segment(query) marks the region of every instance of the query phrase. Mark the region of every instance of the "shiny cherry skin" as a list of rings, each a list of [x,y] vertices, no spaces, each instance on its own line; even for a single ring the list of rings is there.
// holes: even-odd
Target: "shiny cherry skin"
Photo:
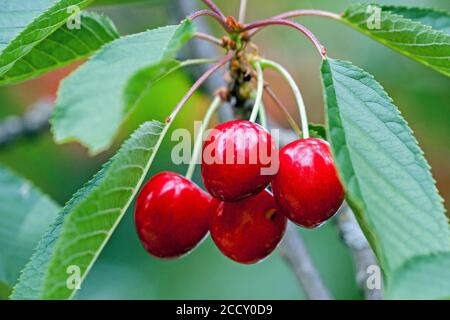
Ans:
[[[277,175],[273,181],[272,185],[274,196],[279,207],[287,216],[290,220],[299,225],[308,228],[313,228],[318,226],[334,215],[341,205],[344,199],[344,191],[338,176],[328,143],[321,139],[309,138],[295,141],[282,148],[279,155],[280,167]]]
[[[201,168],[202,176],[205,187],[212,196],[223,201],[232,202],[238,201],[249,196],[257,194],[264,190],[272,180],[278,168],[278,150],[270,134],[260,125],[244,120],[235,120],[218,125],[210,134],[203,146],[203,159]]]
[[[138,235],[144,248],[152,255],[161,258],[173,258],[178,257],[188,252],[204,238],[208,231],[209,221],[211,211],[212,198],[192,182],[180,175],[172,172],[162,172],[152,177],[146,184],[138,196],[135,211],[135,224]]]
[[[220,202],[215,211],[211,216],[210,229],[211,237],[219,249],[224,255],[237,262],[245,264],[252,264],[260,261],[268,256],[277,246],[283,237],[287,223],[287,219],[284,214],[279,211],[272,194],[265,190],[259,194],[234,203]]]

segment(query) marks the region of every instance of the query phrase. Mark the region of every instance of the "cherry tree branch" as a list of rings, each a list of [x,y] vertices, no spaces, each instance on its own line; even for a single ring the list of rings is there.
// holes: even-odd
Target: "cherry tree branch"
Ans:
[[[328,289],[324,284],[319,273],[314,264],[310,256],[306,246],[295,225],[290,222],[289,221],[286,232],[280,247],[281,254],[285,261],[290,265],[298,280],[302,285],[306,294],[310,300],[331,300],[332,298]]]
[[[354,214],[348,204],[344,203],[339,212],[336,218],[336,223],[342,237],[347,246],[351,249],[356,271],[356,280],[358,285],[364,293],[367,300],[382,300],[382,289],[370,289],[367,284],[368,277],[369,275],[367,271],[368,267],[378,265],[378,263],[373,251],[370,246],[358,223]]]
[[[31,107],[30,111],[26,112],[23,116],[8,116],[0,121],[0,147],[5,147],[10,144],[23,137],[31,137],[47,131],[49,127],[49,119],[53,109],[53,101],[49,98],[45,98],[40,100]]]

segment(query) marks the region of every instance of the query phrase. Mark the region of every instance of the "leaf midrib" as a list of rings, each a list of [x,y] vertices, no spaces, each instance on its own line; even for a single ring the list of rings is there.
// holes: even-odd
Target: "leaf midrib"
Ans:
[[[402,141],[395,132],[393,132],[391,128],[387,126],[385,122],[381,121],[369,106],[367,109],[374,117],[378,123],[385,127],[395,138],[399,142],[406,147],[414,158],[418,157],[417,150],[413,150],[410,146]],[[411,176],[409,172],[402,167],[404,166],[394,158],[383,148],[383,149],[390,159],[400,167],[409,176],[418,184],[423,192],[427,197],[430,202],[434,204],[434,200],[427,191],[422,184],[421,181],[417,180],[415,176]],[[375,95],[387,99],[390,103],[392,107],[392,99],[387,96],[381,96],[379,92],[368,86],[363,82],[359,81],[366,89],[370,89]],[[339,80],[335,78],[336,81],[340,84],[343,89],[352,94],[355,98],[360,99],[351,89],[344,85]],[[354,78],[348,76],[336,70],[334,71],[344,77],[348,77],[354,80]],[[376,101],[362,101],[365,103],[372,103],[382,106]],[[406,125],[406,123],[402,121],[402,123],[397,123],[401,125]],[[378,82],[376,83],[382,88]],[[418,141],[413,141],[416,143]]]
[[[434,201],[429,194],[423,185],[421,181],[417,180],[415,176],[410,174],[410,172],[405,169],[404,165],[400,163],[386,150],[379,145],[375,143],[374,145],[378,146],[379,149],[383,150],[383,154],[385,154],[387,158],[389,158],[392,162],[396,164],[398,168],[404,172],[408,176],[412,178],[420,188],[426,196],[430,202],[430,203],[434,204]],[[357,127],[362,132],[364,132],[354,121],[347,117],[345,120]],[[408,146],[400,139],[399,139],[397,135],[388,128],[390,127],[385,126],[392,134],[394,136],[398,139],[401,144]],[[375,140],[369,135],[365,135],[365,137],[369,139],[373,141]],[[408,196],[402,192],[403,198],[410,200]],[[380,120],[379,120],[375,114],[370,111],[379,122],[385,124]],[[415,158],[418,156],[414,153],[408,148]],[[349,145],[349,149],[356,150],[350,146]],[[425,211],[429,210],[426,208],[421,208]],[[419,208],[423,205],[418,205]],[[350,93],[354,94],[353,92]],[[369,109],[371,108],[366,108]]]
[[[336,81],[340,86],[347,90],[347,92],[354,96],[360,100],[361,99],[355,95],[357,94],[342,84],[338,76],[337,78],[332,76],[332,73],[335,72],[339,75],[344,78],[349,78],[356,81],[357,80],[350,75],[347,75],[344,73],[339,72],[340,65],[336,66],[339,68],[332,69],[330,64],[331,82],[327,88],[330,86],[335,86],[334,82]],[[349,158],[351,163],[354,161],[352,154],[354,152],[354,156],[360,153],[349,145],[346,131],[341,129],[343,128],[341,123],[340,127],[344,136],[344,142],[345,142],[342,146],[341,152],[344,152],[344,149],[347,149],[347,154]],[[441,208],[437,208],[438,205],[439,197],[436,197],[434,200],[424,188],[420,181],[416,179],[416,177],[410,175],[408,171],[405,171],[409,177],[412,177],[421,188],[426,195],[431,204],[440,211]],[[410,147],[409,143],[403,143],[403,141],[400,141],[412,154],[415,159],[419,159],[423,166],[427,164],[423,158],[422,152],[418,154]],[[362,192],[359,180],[356,175],[355,168],[352,164],[351,166],[351,173],[354,178],[360,193]],[[379,256],[379,259],[383,261],[388,261],[384,254],[385,250],[383,249],[384,245],[378,240],[375,245],[380,246],[381,250],[382,257]],[[436,229],[448,234],[449,229],[444,227],[443,225],[434,220],[431,222],[435,222]],[[365,82],[359,81],[360,84],[364,85],[364,87],[369,88],[375,93],[375,95],[383,98],[382,92],[378,92],[378,91],[367,86]],[[337,111],[342,124],[342,115],[340,109],[337,105],[333,108]],[[424,252],[424,254],[431,254],[437,251],[434,249],[430,249],[428,245],[423,248],[428,248],[428,252]],[[399,265],[401,266],[409,261],[414,257],[409,256],[405,259],[401,259],[404,261]],[[402,164],[398,163],[388,152],[389,158],[402,168]],[[389,127],[383,123],[386,128],[390,132],[397,138],[398,138],[396,134]],[[365,208],[364,210],[367,210],[367,205],[363,197],[361,200]],[[384,99],[388,99],[391,106],[392,104],[392,99],[387,95]],[[350,70],[356,71],[359,69],[350,65]],[[364,215],[364,219],[368,219],[370,222],[370,215]],[[372,78],[371,80],[375,81],[380,88],[384,92],[380,84]],[[389,270],[393,271],[397,270],[400,266],[395,266],[395,268]],[[365,161],[365,156],[361,155],[359,157]],[[372,114],[373,112],[372,108],[367,108]],[[374,114],[374,117],[379,121],[378,116]],[[403,119],[402,123],[406,126],[406,122]],[[374,228],[375,226],[371,221],[371,227]],[[374,103],[378,104],[380,103],[372,101],[368,103]],[[417,144],[417,141],[413,138],[413,142]],[[376,237],[376,233],[372,233],[370,234]],[[339,100],[336,92],[336,100]],[[363,101],[364,104],[368,101]],[[442,202],[439,202],[440,203],[442,206]],[[407,198],[409,202],[409,198],[407,197]],[[367,136],[371,137],[368,135],[364,135]],[[365,78],[361,78],[360,80]]]
[[[337,104],[338,103],[338,99],[334,84],[335,80],[333,76],[333,72],[330,61],[325,61],[328,65],[329,71],[330,81],[328,85],[325,89],[327,90],[331,87],[336,105],[333,106],[339,117],[340,126],[344,140],[344,144],[342,144],[338,151],[340,153],[345,152],[349,158],[351,166],[351,175],[355,181],[358,193],[362,194],[361,185],[358,177],[355,172],[353,164],[353,156],[349,151],[347,134],[342,125],[342,117],[341,112]],[[370,216],[365,215],[358,210],[367,211],[367,205],[364,198],[358,199],[346,194],[346,197],[349,204],[358,205],[354,209],[356,214],[358,214],[360,219],[364,221],[364,225],[373,229],[374,224]],[[362,230],[368,233],[373,240],[373,248],[376,253],[378,258],[380,261],[382,266],[386,265],[387,258],[385,254],[384,246],[380,240],[377,233],[368,228],[363,228]],[[387,270],[383,271],[387,274]]]

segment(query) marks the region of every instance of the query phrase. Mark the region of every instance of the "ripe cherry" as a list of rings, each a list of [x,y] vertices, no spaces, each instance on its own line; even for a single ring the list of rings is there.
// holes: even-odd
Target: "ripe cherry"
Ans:
[[[212,198],[192,182],[175,173],[169,172],[164,172],[156,175],[149,180],[138,196],[135,211],[135,224],[139,238],[145,249],[154,256],[162,258],[172,258],[180,256],[188,252],[204,238],[208,231],[209,220],[211,211]]]
[[[212,239],[223,254],[233,260],[240,263],[249,264],[255,263],[266,257],[274,250],[281,240],[286,229],[287,219],[278,209],[275,202],[272,194],[265,190],[259,194],[234,203],[221,202],[217,207],[211,217],[210,230]]]
[[[279,155],[280,167],[279,171],[272,183],[273,190],[276,201],[280,208],[287,216],[291,220],[297,224],[304,227],[311,228],[318,226],[335,214],[343,202],[344,196],[343,188],[338,177],[328,143],[324,140],[313,138],[296,140],[282,148]]]
[[[237,201],[249,196],[260,193],[272,180],[278,169],[278,150],[270,134],[260,125],[244,120],[235,120],[218,125],[210,134],[203,146],[202,176],[206,189],[216,198],[229,202]]]

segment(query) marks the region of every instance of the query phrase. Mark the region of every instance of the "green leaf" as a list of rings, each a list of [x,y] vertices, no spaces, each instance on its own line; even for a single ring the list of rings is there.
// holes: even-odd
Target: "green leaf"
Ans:
[[[163,79],[167,76],[181,67],[181,63],[174,60],[170,60],[166,61],[162,61],[158,64],[147,67],[140,70],[131,76],[124,90],[124,96],[125,114],[132,111],[155,84]]]
[[[450,12],[446,11],[438,10],[434,9],[413,7],[391,6],[383,6],[383,9],[401,16],[405,18],[420,22],[425,25],[431,26],[434,30],[442,31],[443,33],[450,34]]]
[[[64,66],[87,57],[94,53],[105,44],[119,37],[118,33],[110,19],[105,16],[90,12],[83,12],[80,17],[80,29],[69,29],[65,24],[38,44],[32,48],[30,52],[19,59],[15,63],[7,72],[0,76],[0,85],[15,83],[36,77],[44,73]]]
[[[91,0],[59,0],[61,1],[49,0],[20,1],[0,0],[0,76],[2,76],[15,66],[18,61],[30,53],[35,47],[57,30],[76,12],[71,9],[75,6],[81,9],[85,7],[93,1]]]
[[[35,250],[33,255],[22,271],[19,280],[14,288],[10,298],[16,300],[35,300],[40,298],[43,288],[44,278],[57,241],[60,236],[64,220],[77,205],[82,202],[84,197],[91,192],[94,188],[101,180],[103,176],[103,172],[108,167],[107,163],[100,172],[80,190],[74,194],[72,198],[58,214],[53,222],[42,236]]]
[[[133,107],[128,91],[133,84],[128,84],[138,72],[144,69],[161,66],[163,70],[169,60],[173,60],[179,48],[192,37],[193,27],[188,20],[180,25],[165,27],[121,38],[107,45],[97,54],[62,82],[59,92],[55,111],[51,121],[56,141],[60,143],[78,141],[87,147],[92,154],[100,152],[109,147],[120,125],[127,114]],[[140,88],[142,90],[152,87],[151,81]],[[132,96],[136,97],[140,95],[135,89]],[[160,72],[154,80],[162,78]],[[159,106],[148,106],[154,108]]]
[[[328,135],[337,167],[346,190],[346,196],[378,258],[388,284],[393,273],[417,257],[450,251],[450,231],[443,205],[430,172],[429,167],[410,129],[387,94],[371,75],[347,62],[330,59],[323,61],[322,72],[326,103]]]
[[[450,253],[446,252],[425,256],[418,256],[410,261],[400,269],[395,272],[389,285],[385,291],[385,297],[389,299],[410,299],[414,300],[425,299],[450,299]]]
[[[24,266],[32,254],[34,248],[38,242],[40,237],[56,216],[59,208],[54,202],[41,192],[29,182],[13,173],[5,167],[0,166],[0,273],[0,281],[12,287],[16,282],[19,276],[20,271]]]
[[[117,226],[136,194],[146,175],[160,145],[169,127],[155,120],[144,124],[127,140],[119,151],[89,183],[77,193],[61,212],[57,220],[44,236],[39,245],[34,256],[23,273],[19,283],[14,292],[12,298],[19,299],[41,298],[48,299],[65,299],[72,298],[76,291],[68,288],[66,282],[69,276],[67,270],[69,266],[79,266],[82,282],[85,278]],[[31,287],[33,291],[32,297],[28,296]]]
[[[448,33],[450,21],[450,15],[448,12],[436,11],[429,9],[423,9],[399,7],[387,6],[377,6],[365,4],[360,4],[349,7],[343,14],[343,19],[350,25],[359,31],[395,50],[411,58],[450,77],[450,34]],[[372,24],[373,19],[377,18],[374,8],[381,8],[380,21],[380,25]]]

